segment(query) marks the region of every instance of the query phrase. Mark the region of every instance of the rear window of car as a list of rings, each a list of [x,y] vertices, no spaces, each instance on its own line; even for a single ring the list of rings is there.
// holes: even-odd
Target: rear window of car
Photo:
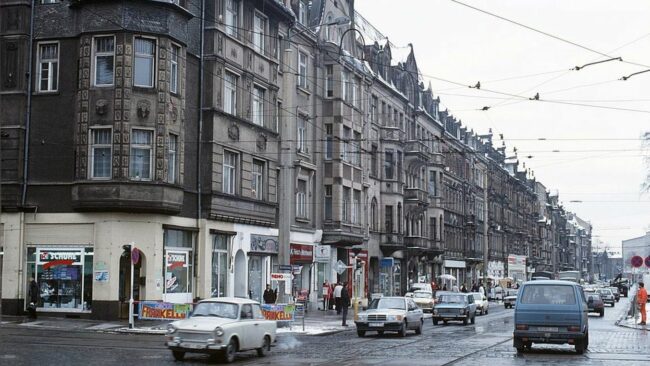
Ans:
[[[576,304],[576,298],[573,286],[559,285],[552,285],[530,285],[525,287],[521,299],[521,304],[543,304],[566,305]]]

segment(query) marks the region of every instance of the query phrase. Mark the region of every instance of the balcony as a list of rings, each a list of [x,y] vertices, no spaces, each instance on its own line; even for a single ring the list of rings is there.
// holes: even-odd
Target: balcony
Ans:
[[[435,166],[444,167],[445,165],[443,154],[439,152],[434,152],[436,153],[431,153],[429,159],[429,164]]]
[[[418,159],[427,162],[429,161],[429,154],[430,150],[429,147],[420,141],[414,140],[409,140],[404,145],[404,152],[407,159],[410,157]]]
[[[405,246],[409,248],[420,248],[429,249],[431,246],[431,242],[429,238],[422,237],[416,236],[406,236],[404,239]]]
[[[394,248],[395,250],[404,248],[404,238],[402,234],[394,233],[382,233],[381,236],[380,246],[383,248]]]
[[[110,181],[104,182],[90,181],[76,184],[72,186],[72,202],[74,209],[82,211],[101,211],[110,210],[119,211],[176,214],[180,212],[183,204],[184,193],[182,188],[175,186],[150,182],[118,182]]]
[[[381,130],[381,139],[385,142],[394,142],[398,143],[404,140],[404,132],[403,132],[396,127],[395,128],[387,127],[383,127]]]
[[[328,245],[332,245],[345,247],[363,244],[364,238],[364,233],[362,228],[353,226],[339,222],[328,222],[323,224],[323,230],[322,243]]]
[[[429,203],[428,198],[428,192],[425,191],[419,188],[404,188],[404,199],[406,204],[416,204],[419,206],[427,207]]]

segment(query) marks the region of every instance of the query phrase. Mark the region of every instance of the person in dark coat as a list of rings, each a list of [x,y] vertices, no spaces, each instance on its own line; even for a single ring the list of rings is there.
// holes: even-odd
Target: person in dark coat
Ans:
[[[33,276],[30,279],[28,294],[28,298],[30,302],[27,308],[29,313],[29,318],[36,319],[37,317],[36,309],[38,305],[40,297],[40,289],[38,285]]]
[[[265,304],[273,304],[276,302],[277,296],[277,290],[273,290],[269,284],[267,284],[266,288],[263,294],[263,299]]]
[[[351,303],[350,298],[348,291],[347,282],[344,282],[343,285],[341,293],[340,301],[342,316],[342,326],[349,326],[346,324],[348,309]]]

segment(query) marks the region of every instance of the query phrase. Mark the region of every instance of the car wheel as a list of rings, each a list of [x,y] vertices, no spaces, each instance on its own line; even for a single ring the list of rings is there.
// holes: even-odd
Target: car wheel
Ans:
[[[587,350],[589,345],[589,336],[588,331],[586,334],[583,343],[584,341],[584,349]]]
[[[605,312],[603,308],[601,311],[600,309],[599,315],[600,317],[604,317],[604,314]]]
[[[257,349],[257,355],[260,357],[264,357],[268,351],[269,353],[270,351],[271,344],[269,336],[265,336],[263,340],[263,342],[262,347]]]
[[[438,325],[438,320],[437,319],[433,319],[433,325],[436,326]]]
[[[472,316],[471,320],[471,324],[475,324],[475,316]]]
[[[223,352],[221,356],[223,362],[226,363],[231,363],[235,360],[235,356],[238,348],[238,341],[233,338],[231,338],[226,348]]]
[[[357,333],[358,337],[364,337],[366,332],[367,331],[361,330],[357,330]]]
[[[445,326],[448,325],[448,321],[446,320],[444,320],[443,323]]]
[[[383,335],[384,333],[385,332],[381,330],[377,332],[378,334],[379,335]]]
[[[415,331],[415,332],[417,335],[421,335],[422,334],[423,324],[424,322],[422,318],[419,326]]]
[[[489,309],[486,308],[485,313],[487,316]]]
[[[186,352],[180,351],[172,351],[172,354],[175,361],[183,361],[185,353]]]
[[[513,347],[515,347],[517,351],[518,355],[519,354],[524,352],[524,345],[523,341],[519,338],[514,338],[513,341]]]
[[[576,353],[580,355],[584,353],[585,349],[583,341],[579,341],[581,342],[577,342],[575,346]]]
[[[398,333],[399,336],[401,337],[405,337],[406,335],[407,327],[407,323],[405,322],[403,323],[402,323],[401,327]]]
[[[463,324],[465,327],[468,323],[468,322],[467,318],[464,318],[463,320]]]

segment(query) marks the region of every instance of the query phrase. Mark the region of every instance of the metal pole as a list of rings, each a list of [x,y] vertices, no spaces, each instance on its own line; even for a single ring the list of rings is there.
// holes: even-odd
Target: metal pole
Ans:
[[[483,196],[484,200],[484,205],[483,212],[484,210],[483,227],[483,256],[484,260],[483,277],[483,287],[486,294],[487,284],[488,270],[489,252],[488,229],[488,217],[489,213],[488,204],[488,173],[487,168],[484,173],[484,180],[483,178],[484,187],[483,188],[484,192]]]
[[[129,310],[129,328],[132,329],[134,328],[133,319],[134,313],[133,309],[133,305],[134,299],[133,300],[134,274],[134,264],[132,258],[129,258],[130,262],[131,273],[130,274],[130,289]],[[133,248],[133,244],[132,243],[131,250],[131,257],[132,255]]]

